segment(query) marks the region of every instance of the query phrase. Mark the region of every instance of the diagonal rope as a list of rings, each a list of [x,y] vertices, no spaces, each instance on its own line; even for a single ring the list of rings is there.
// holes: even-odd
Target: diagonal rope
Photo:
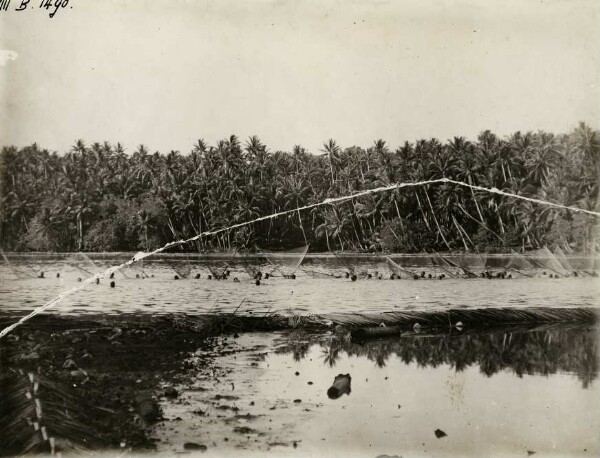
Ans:
[[[531,202],[600,217],[600,212],[598,212],[527,197],[500,190],[496,188],[487,188],[446,178],[439,179],[400,183],[366,190],[344,196],[326,199],[322,201],[288,210],[260,217],[255,219],[219,229],[200,233],[188,239],[173,241],[161,247],[149,252],[139,252],[131,260],[110,268],[87,279],[70,289],[62,292],[52,300],[37,308],[16,322],[0,331],[0,339],[20,325],[58,303],[64,298],[73,294],[83,289],[97,278],[100,279],[153,255],[164,251],[170,248],[186,244],[197,240],[201,238],[232,230],[263,221],[325,205],[338,203],[354,199],[363,196],[408,187],[414,187],[440,183],[450,183],[471,188],[475,190],[483,191]]]

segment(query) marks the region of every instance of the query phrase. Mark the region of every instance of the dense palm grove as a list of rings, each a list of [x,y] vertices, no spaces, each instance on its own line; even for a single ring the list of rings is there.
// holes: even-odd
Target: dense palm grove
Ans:
[[[130,154],[120,145],[78,142],[65,154],[52,153],[35,145],[23,148],[3,147],[0,157],[0,246],[5,250],[69,251],[117,251],[155,248],[173,240],[353,192],[401,182],[435,179],[443,177],[567,205],[599,211],[600,133],[582,124],[568,134],[518,133],[503,139],[486,130],[473,142],[458,136],[443,144],[435,139],[406,143],[395,150],[379,139],[368,148],[339,146],[333,139],[325,143],[318,155],[296,145],[291,152],[271,151],[255,136],[243,141],[233,136],[210,146],[200,139],[189,154],[149,152],[142,144]],[[597,222],[594,217],[450,184],[438,184],[379,193],[280,217],[204,239],[190,250],[255,247],[287,248],[310,242],[312,251],[341,250],[415,252],[426,250],[505,250],[511,247],[524,249],[556,244],[584,251],[596,244]]]

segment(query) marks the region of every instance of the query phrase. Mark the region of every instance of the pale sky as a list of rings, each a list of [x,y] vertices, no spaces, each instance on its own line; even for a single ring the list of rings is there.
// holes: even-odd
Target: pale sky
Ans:
[[[234,133],[243,140],[256,133],[272,150],[289,150],[297,143],[316,153],[330,136],[343,146],[368,146],[381,137],[394,147],[408,140],[436,137],[443,141],[459,134],[472,139],[485,128],[504,136],[518,130],[570,131],[581,120],[600,128],[600,1],[571,0],[341,1],[234,0],[204,1],[163,0],[129,1],[73,0],[51,20],[36,0],[32,0],[28,11],[14,12],[20,0],[12,0],[10,10],[0,12],[0,49],[17,51],[19,58],[0,67],[0,143],[21,146],[33,143],[63,152],[80,137],[87,143],[97,141],[122,142],[130,153],[142,142],[153,150],[189,152],[196,139],[203,138],[211,144]]]

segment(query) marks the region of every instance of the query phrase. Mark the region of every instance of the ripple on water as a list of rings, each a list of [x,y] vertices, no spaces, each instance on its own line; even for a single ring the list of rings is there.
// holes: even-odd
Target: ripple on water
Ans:
[[[564,278],[552,281],[542,278],[522,278],[510,280],[461,279],[431,280],[359,280],[353,283],[349,279],[328,277],[320,278],[308,276],[305,272],[299,272],[295,282],[276,277],[265,280],[258,287],[241,268],[233,270],[232,274],[240,278],[240,284],[229,281],[212,281],[205,278],[173,281],[171,269],[160,263],[147,263],[143,268],[155,276],[151,281],[132,278],[117,278],[117,288],[110,288],[106,281],[93,285],[65,299],[55,313],[165,313],[180,312],[194,314],[218,311],[231,312],[239,307],[238,312],[258,312],[303,313],[372,312],[388,310],[438,309],[488,307],[553,306],[577,306],[600,307],[600,283],[592,278]],[[62,264],[49,262],[44,265],[49,277],[45,279],[5,280],[0,291],[0,311],[28,311],[47,302],[69,287],[77,285],[76,276],[71,277],[66,273],[57,279],[53,271],[65,268]]]

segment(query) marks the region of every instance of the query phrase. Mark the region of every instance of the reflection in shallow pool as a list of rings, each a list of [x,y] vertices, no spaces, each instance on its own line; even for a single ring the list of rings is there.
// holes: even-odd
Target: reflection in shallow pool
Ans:
[[[409,337],[355,344],[347,338],[330,335],[325,338],[302,333],[248,334],[237,339],[226,356],[215,356],[213,376],[200,379],[194,389],[184,393],[180,404],[164,403],[166,417],[181,417],[184,421],[159,427],[156,432],[162,440],[159,451],[180,451],[184,441],[207,443],[214,454],[230,455],[236,450],[244,450],[243,455],[258,454],[270,449],[274,455],[318,456],[439,455],[471,455],[484,456],[506,454],[526,457],[527,453],[594,456],[600,452],[600,416],[598,372],[597,330],[588,326],[461,336]],[[340,373],[351,375],[351,392],[331,400],[326,393]],[[198,409],[205,413],[201,419],[194,412]]]

